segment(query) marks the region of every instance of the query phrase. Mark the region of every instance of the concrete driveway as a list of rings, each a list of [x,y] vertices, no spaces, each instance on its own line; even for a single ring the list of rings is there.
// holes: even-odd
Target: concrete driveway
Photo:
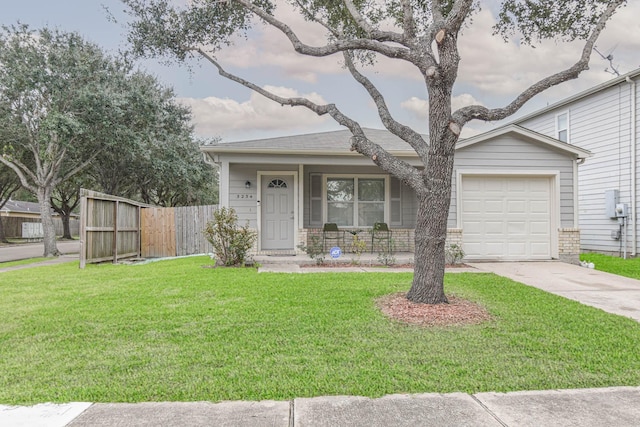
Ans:
[[[608,312],[628,317],[640,322],[640,281],[575,265],[551,261],[549,262],[512,262],[490,263],[474,263],[468,264],[481,271],[490,272],[506,277],[518,282],[595,307]]]

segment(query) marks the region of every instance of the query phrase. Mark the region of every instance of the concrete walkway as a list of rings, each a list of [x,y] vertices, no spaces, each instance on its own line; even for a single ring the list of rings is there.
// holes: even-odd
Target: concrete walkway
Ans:
[[[244,401],[216,403],[206,402],[167,402],[128,404],[104,404],[72,403],[64,405],[43,404],[28,408],[0,406],[0,425],[4,427],[97,427],[220,426],[235,427],[290,426],[325,427],[346,426],[379,427],[394,426],[484,426],[488,427],[567,426],[596,427],[606,426],[637,427],[640,419],[640,387],[612,387],[614,388],[515,392],[509,393],[479,393],[471,395],[463,393],[435,394],[390,395],[375,399],[352,396],[337,396],[294,399],[290,401],[268,401],[254,402]]]

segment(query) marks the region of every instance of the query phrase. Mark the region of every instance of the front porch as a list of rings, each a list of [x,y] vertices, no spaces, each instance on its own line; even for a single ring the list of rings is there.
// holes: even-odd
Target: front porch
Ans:
[[[330,268],[338,266],[343,267],[347,266],[354,267],[380,267],[386,265],[378,257],[377,253],[366,252],[357,257],[356,253],[343,253],[338,259],[333,259],[328,253],[324,258],[324,262],[321,266]],[[299,252],[296,254],[286,255],[274,253],[269,254],[262,252],[252,257],[255,262],[263,266],[270,265],[296,265],[301,267],[317,265],[316,261],[304,252]],[[388,265],[389,267],[406,266],[412,266],[414,262],[414,253],[410,252],[393,252],[394,263]]]

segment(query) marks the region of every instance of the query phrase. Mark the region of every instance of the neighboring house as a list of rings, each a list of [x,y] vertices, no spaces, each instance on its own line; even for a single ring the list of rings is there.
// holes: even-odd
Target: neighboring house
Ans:
[[[594,156],[579,167],[579,222],[582,250],[636,256],[638,252],[638,185],[640,178],[638,169],[639,129],[638,109],[640,94],[637,83],[640,79],[640,69],[618,77],[521,118],[513,123],[590,151]],[[627,214],[625,222],[616,217],[615,204],[623,204],[622,214]]]
[[[29,238],[36,237],[42,237],[42,228],[39,224],[41,221],[40,208],[39,204],[35,202],[31,202],[8,200],[0,210],[0,216],[3,222],[5,236],[9,238],[14,238],[25,237]],[[52,211],[56,233],[62,235],[62,222],[58,214]],[[77,233],[79,221],[79,215],[72,213],[71,218],[72,233]]]
[[[417,198],[410,188],[376,166],[370,159],[350,150],[351,132],[344,130],[322,133],[208,145],[200,148],[220,169],[220,205],[236,209],[241,223],[247,221],[258,233],[257,250],[262,253],[295,253],[299,243],[307,244],[310,236],[321,235],[323,223],[337,223],[342,230],[360,232],[359,236],[368,241],[372,224],[384,221],[392,229],[396,250],[413,250],[413,231],[416,219]],[[590,155],[588,151],[520,127],[511,125],[462,141],[457,146],[451,205],[448,223],[448,243],[462,243],[467,260],[511,260],[564,259],[576,262],[579,254],[576,203],[577,164]],[[367,136],[393,154],[414,166],[421,166],[417,155],[406,143],[386,131],[365,129]],[[348,246],[351,235],[347,233],[344,245]]]
[[[0,216],[5,217],[10,217],[27,218],[39,220],[40,218],[40,208],[38,203],[20,201],[8,200],[2,208],[0,208]]]

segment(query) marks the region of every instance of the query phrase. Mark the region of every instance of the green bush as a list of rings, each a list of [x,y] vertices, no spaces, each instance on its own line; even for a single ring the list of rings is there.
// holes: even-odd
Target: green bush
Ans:
[[[252,247],[257,237],[257,233],[249,228],[248,222],[242,228],[238,224],[238,216],[233,208],[222,207],[214,212],[214,219],[208,222],[204,232],[206,239],[213,245],[216,261],[216,265],[233,266],[244,266],[247,259],[247,253]]]

